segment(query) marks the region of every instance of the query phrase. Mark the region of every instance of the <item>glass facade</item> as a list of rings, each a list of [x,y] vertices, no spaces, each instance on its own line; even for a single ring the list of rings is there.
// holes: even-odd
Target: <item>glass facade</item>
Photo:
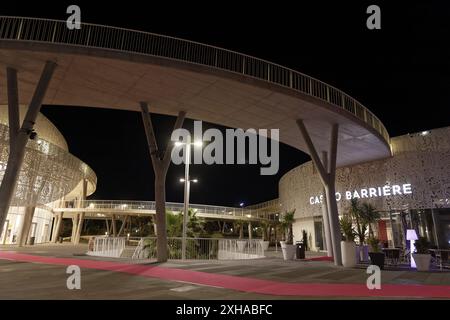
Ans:
[[[450,247],[450,208],[442,209],[408,210],[382,212],[381,219],[377,226],[377,233],[379,238],[383,241],[385,246],[394,247],[407,247],[406,238],[406,229],[414,229],[419,236],[426,237],[433,247],[441,248],[446,248]]]

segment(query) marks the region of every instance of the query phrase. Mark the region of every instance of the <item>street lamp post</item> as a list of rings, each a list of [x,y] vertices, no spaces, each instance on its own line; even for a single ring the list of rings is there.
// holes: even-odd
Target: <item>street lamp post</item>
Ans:
[[[190,186],[191,182],[197,183],[197,179],[189,179],[189,169],[191,154],[191,145],[193,144],[196,146],[201,146],[202,142],[197,142],[191,143],[189,135],[186,143],[179,142],[176,144],[185,144],[185,172],[184,179],[180,179],[180,182],[185,182],[184,189],[184,212],[183,216],[182,237],[182,260],[186,259],[187,230],[187,223],[189,206]]]

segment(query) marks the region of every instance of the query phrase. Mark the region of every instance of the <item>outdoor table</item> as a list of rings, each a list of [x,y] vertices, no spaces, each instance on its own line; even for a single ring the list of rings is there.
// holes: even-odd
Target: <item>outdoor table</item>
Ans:
[[[398,248],[382,248],[382,249],[385,254],[387,259],[390,263],[388,264],[397,265],[398,265],[398,261],[400,256],[400,249]]]
[[[444,252],[448,252],[446,253],[450,254],[450,249],[429,249],[429,251],[434,253],[436,258],[439,256],[439,262],[440,270],[444,269],[443,268],[442,261],[442,253]],[[447,255],[447,259],[448,261],[448,257]]]

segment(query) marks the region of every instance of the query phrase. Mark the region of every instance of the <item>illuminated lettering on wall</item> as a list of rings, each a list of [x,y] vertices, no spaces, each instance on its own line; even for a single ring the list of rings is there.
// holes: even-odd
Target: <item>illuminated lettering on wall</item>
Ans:
[[[347,191],[343,194],[336,192],[336,201],[340,201],[342,199],[348,200],[355,199],[366,199],[382,197],[412,194],[412,185],[408,183],[409,184],[395,185],[388,185],[377,187],[364,188],[359,190]],[[309,199],[310,205],[321,204],[323,200],[323,194],[318,196],[311,196]]]

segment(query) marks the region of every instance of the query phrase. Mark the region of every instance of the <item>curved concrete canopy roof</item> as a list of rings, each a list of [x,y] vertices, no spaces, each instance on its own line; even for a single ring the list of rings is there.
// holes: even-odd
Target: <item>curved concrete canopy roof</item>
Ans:
[[[181,60],[133,52],[56,43],[47,43],[40,41],[21,40],[7,38],[0,32],[0,79],[6,79],[5,70],[7,65],[18,69],[20,100],[21,105],[29,101],[46,60],[55,60],[58,65],[43,103],[51,105],[69,105],[118,109],[139,111],[139,101],[148,101],[151,112],[170,115],[175,115],[181,110],[187,111],[187,117],[235,128],[249,128],[280,129],[280,141],[306,152],[307,148],[294,121],[300,117],[304,120],[318,151],[329,150],[331,125],[336,122],[340,125],[338,145],[337,166],[354,164],[390,156],[390,149],[387,134],[383,135],[373,127],[350,112],[324,100],[281,85],[239,73]],[[0,81],[0,103],[7,103],[5,81]]]

